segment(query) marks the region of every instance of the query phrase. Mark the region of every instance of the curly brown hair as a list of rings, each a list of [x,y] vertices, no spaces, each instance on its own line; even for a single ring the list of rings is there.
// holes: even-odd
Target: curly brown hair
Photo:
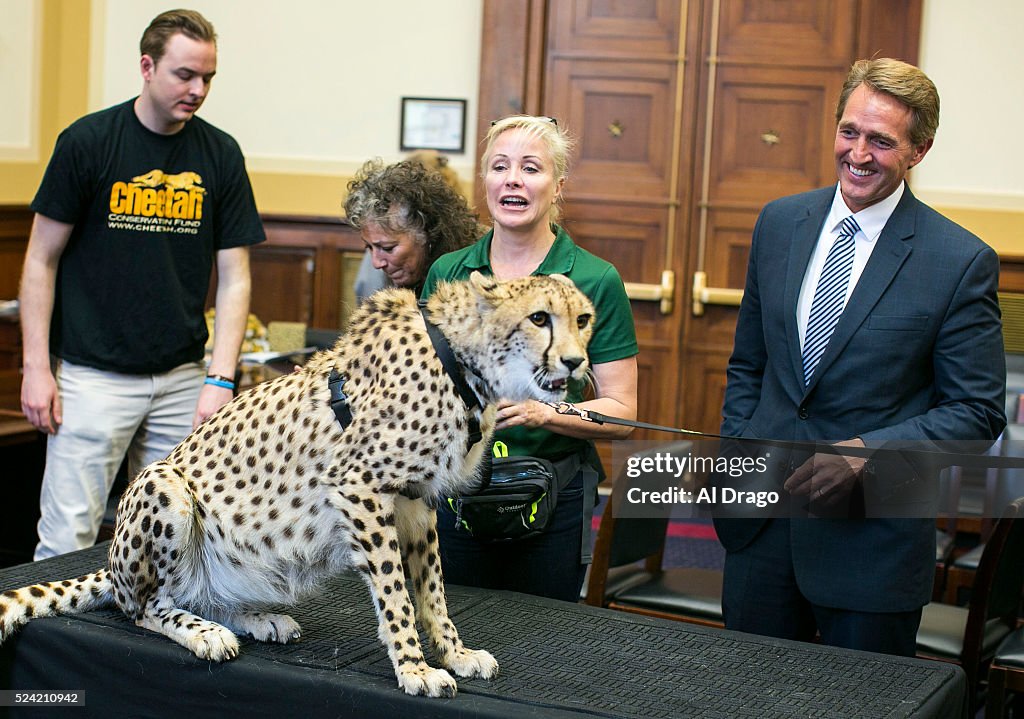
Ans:
[[[379,159],[366,162],[349,183],[344,208],[349,223],[356,229],[361,229],[369,223],[376,224],[388,232],[399,233],[410,232],[427,248],[427,267],[441,255],[464,247],[475,241],[482,232],[475,215],[468,206],[464,197],[450,186],[440,173],[428,169],[417,162],[405,161],[385,166]]]

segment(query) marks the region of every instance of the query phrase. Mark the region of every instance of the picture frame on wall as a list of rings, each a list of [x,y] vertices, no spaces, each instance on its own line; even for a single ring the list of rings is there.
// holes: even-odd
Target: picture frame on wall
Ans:
[[[463,153],[465,148],[466,99],[408,97],[401,97],[401,110],[400,150],[405,151],[427,149],[450,153]]]

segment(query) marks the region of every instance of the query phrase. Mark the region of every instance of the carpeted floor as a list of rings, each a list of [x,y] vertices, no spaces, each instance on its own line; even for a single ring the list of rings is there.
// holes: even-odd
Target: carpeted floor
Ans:
[[[721,569],[724,563],[725,550],[718,541],[710,519],[704,520],[687,519],[670,522],[664,562],[665,567],[696,567],[710,569]],[[602,495],[594,513],[592,536],[596,536],[600,521],[600,517],[608,498]]]

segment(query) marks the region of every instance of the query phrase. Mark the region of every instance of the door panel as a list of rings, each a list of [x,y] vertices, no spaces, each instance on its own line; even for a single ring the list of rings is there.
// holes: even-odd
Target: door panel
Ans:
[[[708,249],[705,258],[705,268],[708,278],[708,284],[712,286],[739,289],[743,289],[744,285],[752,230],[757,216],[757,210],[726,210],[712,209],[708,214]]]
[[[314,273],[316,250],[309,248],[259,246],[251,252],[252,287],[259,289],[252,293],[250,311],[266,322],[276,320],[303,322],[313,324]]]
[[[674,54],[678,43],[679,17],[680,6],[677,0],[631,0],[627,2],[612,0],[591,0],[576,2],[561,0],[551,5],[549,54],[572,52],[583,54],[594,53],[604,56],[610,54],[633,54],[649,57],[654,54]]]
[[[725,0],[721,5],[721,26],[718,49],[721,59],[726,62],[741,61],[772,65],[790,65],[804,66],[820,64],[831,64],[844,69],[850,64],[854,43],[857,16],[855,0]]]
[[[832,157],[833,126],[827,119],[833,115],[840,84],[834,72],[731,67],[721,69],[715,107],[710,194],[711,202],[735,201],[762,205],[767,199],[817,188],[832,181],[835,173]]]
[[[563,224],[577,243],[604,259],[615,257],[615,267],[628,282],[657,283],[667,260],[663,251],[668,211],[663,208],[591,201],[575,199],[570,191]]]
[[[691,349],[687,354],[687,359],[683,369],[683,400],[686,411],[683,424],[687,429],[716,433],[721,423],[721,414],[726,384],[726,370],[729,352],[723,349]]]
[[[667,63],[625,63],[614,61],[555,59],[550,66],[549,89],[545,104],[546,111],[557,117],[579,141],[568,191],[575,195],[599,196],[616,199],[637,198],[664,203],[668,201],[672,164],[671,159],[675,66]]]

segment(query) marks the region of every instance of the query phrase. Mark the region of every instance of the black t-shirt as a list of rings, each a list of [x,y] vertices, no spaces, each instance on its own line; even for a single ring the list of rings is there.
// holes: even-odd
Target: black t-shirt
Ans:
[[[145,128],[134,113],[133,100],[81,118],[61,133],[31,210],[74,227],[58,267],[50,337],[51,353],[72,362],[108,371],[136,374],[159,373],[202,358],[207,335],[203,312],[216,250],[259,243],[265,238],[240,149],[230,136],[195,116],[176,135],[160,135]]]

